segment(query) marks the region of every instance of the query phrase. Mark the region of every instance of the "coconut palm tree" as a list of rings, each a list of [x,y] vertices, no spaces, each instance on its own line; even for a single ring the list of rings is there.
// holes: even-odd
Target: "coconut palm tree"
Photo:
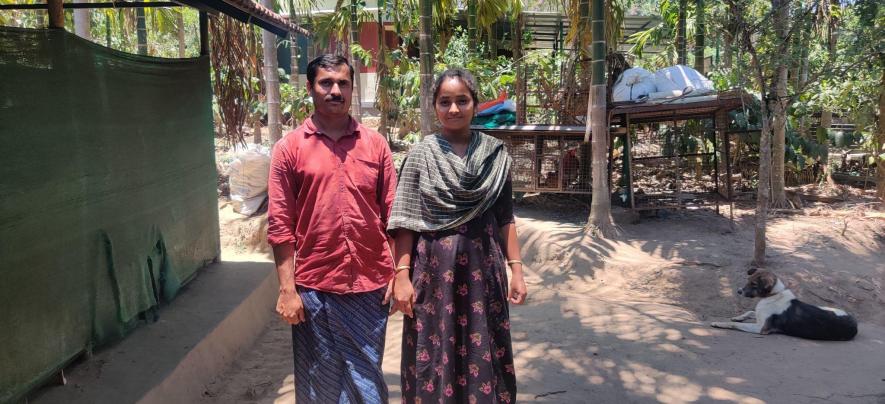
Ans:
[[[277,35],[266,30],[262,30],[263,69],[265,85],[265,98],[267,109],[267,125],[270,138],[274,144],[282,137],[282,128],[280,90],[277,55]],[[271,10],[276,10],[276,5],[274,0],[262,0],[263,6]]]
[[[614,225],[611,215],[611,207],[607,168],[608,164],[607,152],[609,144],[608,123],[606,109],[607,102],[606,95],[605,59],[609,49],[616,48],[618,39],[620,38],[624,15],[624,6],[617,0],[572,0],[565,5],[570,23],[570,27],[566,39],[575,51],[569,63],[568,72],[563,81],[569,83],[569,87],[574,87],[575,81],[571,78],[575,75],[577,60],[591,59],[590,67],[582,70],[590,73],[590,88],[588,92],[587,111],[586,116],[590,118],[587,124],[585,138],[591,140],[592,194],[591,209],[587,230],[599,237],[609,237],[615,235],[617,229]],[[566,88],[566,94],[574,93],[575,88]],[[571,104],[571,99],[567,98],[566,105]]]
[[[291,23],[299,23],[302,19],[311,20],[312,10],[316,8],[316,0],[287,0],[285,3],[285,10]],[[290,50],[290,76],[289,83],[292,85],[298,85],[299,70],[300,50],[298,39],[299,33],[291,32],[288,38]]]
[[[594,0],[590,12],[592,16],[591,27],[592,52],[591,73],[591,87],[588,103],[588,115],[590,120],[585,138],[592,133],[592,194],[591,209],[588,222],[588,229],[591,233],[603,238],[615,235],[617,231],[611,215],[611,201],[608,180],[608,159],[607,155],[609,144],[608,122],[606,110],[607,103],[606,96],[605,60],[609,41],[616,41],[620,36],[619,32],[606,25],[611,20],[623,19],[623,7],[619,12],[611,12],[614,7],[608,7],[609,13],[605,13],[605,0]],[[580,14],[585,15],[588,10],[582,10]],[[620,20],[616,25],[620,28]]]

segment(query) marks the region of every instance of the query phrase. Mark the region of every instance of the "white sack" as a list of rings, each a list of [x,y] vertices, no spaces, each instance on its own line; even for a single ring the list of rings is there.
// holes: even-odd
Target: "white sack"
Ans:
[[[656,91],[655,78],[651,72],[642,68],[632,68],[624,71],[614,86],[612,96],[613,102],[618,102],[635,100]]]
[[[256,211],[260,206],[267,194],[269,172],[271,159],[269,149],[260,145],[250,144],[245,148],[237,150],[228,170],[230,185],[230,196],[236,211],[242,214],[250,215]]]
[[[657,91],[671,93],[674,91],[680,91],[685,94],[691,93],[700,94],[709,92],[714,90],[713,83],[693,68],[682,65],[678,65],[660,69],[654,73]]]

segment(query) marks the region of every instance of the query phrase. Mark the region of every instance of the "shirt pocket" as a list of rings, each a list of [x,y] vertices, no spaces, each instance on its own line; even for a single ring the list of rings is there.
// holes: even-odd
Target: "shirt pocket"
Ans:
[[[357,188],[364,193],[373,193],[377,191],[380,167],[379,163],[375,161],[371,161],[359,158],[353,158],[353,169],[350,175],[350,177]]]

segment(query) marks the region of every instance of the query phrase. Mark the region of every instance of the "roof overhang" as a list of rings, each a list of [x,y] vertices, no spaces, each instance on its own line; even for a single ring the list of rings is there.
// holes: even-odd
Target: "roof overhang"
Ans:
[[[63,8],[70,9],[119,8],[143,8],[189,6],[214,15],[222,13],[245,23],[253,24],[280,36],[287,36],[291,31],[309,37],[313,36],[310,32],[269,9],[251,0],[184,0],[162,1],[133,1],[111,0],[102,2],[76,3],[63,3]],[[0,4],[0,10],[48,9],[48,3],[23,4]]]
[[[277,35],[282,36],[287,36],[291,32],[298,33],[309,37],[313,35],[307,30],[301,27],[262,5],[251,0],[175,0],[179,3],[196,8],[202,11],[213,13],[222,13],[245,23],[253,24]]]

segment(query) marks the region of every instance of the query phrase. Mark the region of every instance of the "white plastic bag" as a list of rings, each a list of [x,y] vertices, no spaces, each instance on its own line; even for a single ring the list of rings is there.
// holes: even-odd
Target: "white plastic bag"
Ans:
[[[693,68],[682,65],[677,65],[660,69],[654,73],[657,92],[662,92],[671,93],[675,91],[679,91],[685,94],[691,93],[698,94],[706,93],[714,90],[713,83]]]
[[[647,95],[656,91],[655,77],[650,71],[638,67],[625,70],[615,84],[612,94],[612,98],[614,102],[619,102],[635,100]]]
[[[246,148],[242,148],[236,151],[234,158],[229,167],[228,172],[230,183],[230,196],[234,204],[234,209],[238,212],[245,215],[251,215],[260,207],[267,195],[268,181],[271,157],[268,148],[261,145],[249,144]]]

